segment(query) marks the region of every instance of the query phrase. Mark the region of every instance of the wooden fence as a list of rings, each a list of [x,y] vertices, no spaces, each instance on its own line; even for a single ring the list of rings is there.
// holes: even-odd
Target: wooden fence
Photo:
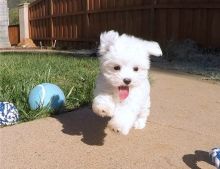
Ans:
[[[9,40],[12,46],[13,45],[17,45],[20,41],[20,34],[19,25],[9,25],[8,29],[9,31]]]
[[[40,41],[45,45],[50,45],[56,40],[58,46],[69,46],[77,48],[88,48],[93,46],[99,41],[98,37],[102,31],[114,29],[122,33],[132,34],[142,38],[161,42],[163,44],[170,40],[181,40],[189,38],[194,40],[203,45],[207,46],[220,47],[220,0],[38,0],[30,4],[29,11],[30,31],[31,37],[38,45]]]

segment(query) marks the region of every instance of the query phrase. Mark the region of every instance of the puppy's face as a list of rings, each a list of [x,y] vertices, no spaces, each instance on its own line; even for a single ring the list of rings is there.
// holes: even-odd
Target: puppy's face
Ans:
[[[108,59],[103,61],[101,65],[101,69],[103,74],[106,78],[106,79],[112,86],[117,87],[121,87],[125,86],[134,87],[140,85],[143,80],[147,78],[149,65],[149,61],[145,57],[143,60],[140,58],[135,57],[137,58],[124,57],[118,57],[116,58],[109,53],[108,55]],[[123,56],[121,55],[116,55],[119,56]]]
[[[119,92],[119,96],[121,100],[125,99],[128,95],[131,88],[139,86],[148,76],[148,71],[150,66],[149,55],[152,54],[161,55],[162,52],[159,46],[156,42],[150,42],[146,41],[130,36],[124,34],[124,35],[119,36],[117,32],[111,31],[101,34],[100,39],[101,41],[99,50],[100,58],[100,65],[102,73],[110,85],[111,84],[114,88],[117,88]]]

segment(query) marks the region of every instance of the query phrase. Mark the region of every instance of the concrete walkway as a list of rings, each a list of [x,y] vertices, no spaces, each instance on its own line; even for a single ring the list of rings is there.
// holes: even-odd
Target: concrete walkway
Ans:
[[[106,126],[108,119],[103,119],[94,115],[89,107],[84,107],[78,110],[55,117],[42,119],[9,127],[0,128],[0,168],[3,169],[185,169],[189,168],[194,169],[215,169],[209,158],[208,153],[212,148],[220,146],[220,84],[212,82],[203,81],[195,77],[154,70],[152,72],[152,107],[151,112],[147,126],[144,130],[132,130],[128,136],[124,136],[113,133]]]

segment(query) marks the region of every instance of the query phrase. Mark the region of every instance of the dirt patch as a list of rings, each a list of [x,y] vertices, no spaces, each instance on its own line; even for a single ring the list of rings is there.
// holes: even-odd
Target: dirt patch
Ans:
[[[204,76],[204,79],[219,80],[220,82],[220,49],[214,48],[204,48],[200,46],[195,42],[189,39],[181,42],[170,41],[168,44],[164,49],[163,52],[163,57],[159,58],[152,57],[152,63],[153,65],[161,68],[168,69],[178,70],[184,72],[201,75]]]

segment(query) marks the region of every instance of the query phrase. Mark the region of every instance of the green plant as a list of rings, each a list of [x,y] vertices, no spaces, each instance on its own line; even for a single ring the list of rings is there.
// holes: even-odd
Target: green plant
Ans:
[[[13,8],[9,10],[9,23],[10,25],[19,24],[18,9],[17,8]]]

